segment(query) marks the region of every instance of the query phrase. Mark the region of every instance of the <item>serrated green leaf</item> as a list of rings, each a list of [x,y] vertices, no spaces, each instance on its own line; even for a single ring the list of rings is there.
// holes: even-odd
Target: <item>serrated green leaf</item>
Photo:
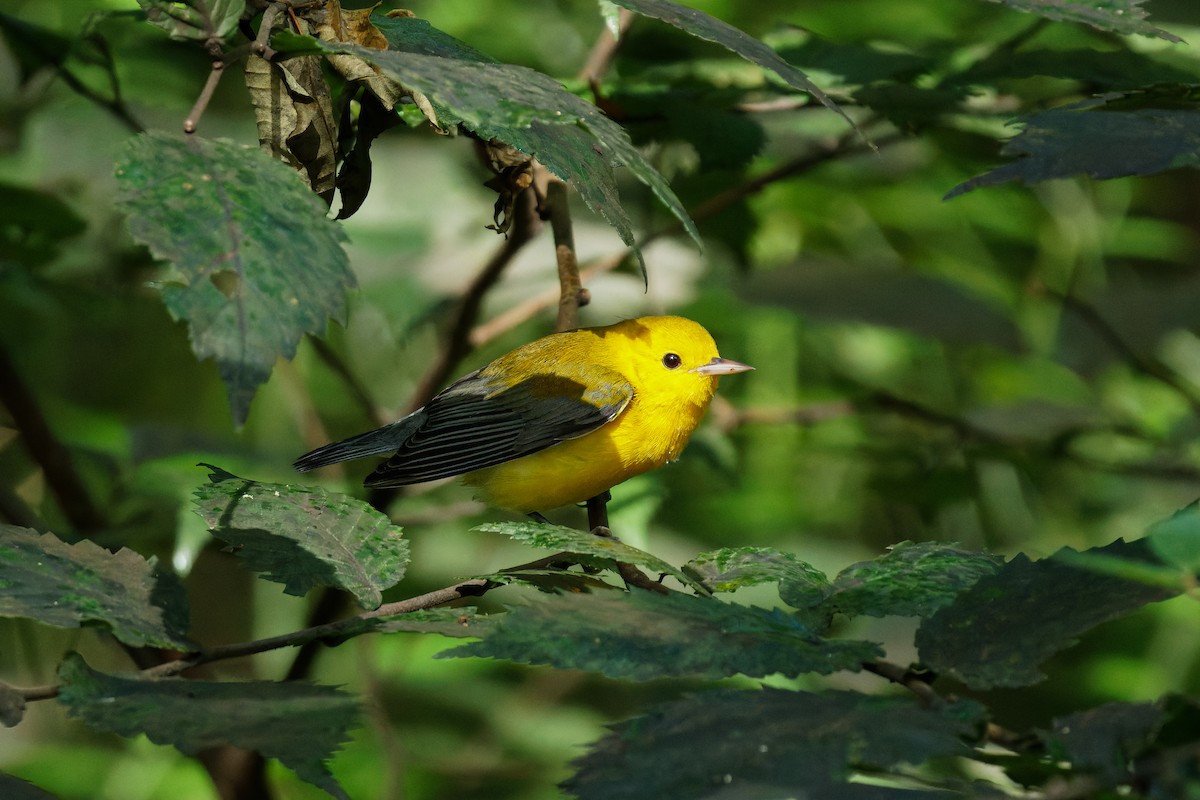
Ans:
[[[188,625],[187,598],[176,576],[159,569],[155,558],[146,559],[132,550],[124,549],[113,553],[88,540],[69,545],[50,533],[41,534],[29,529],[0,524],[0,616],[25,617],[58,627],[71,628],[98,623],[109,627],[116,638],[132,647],[155,646],[185,650],[194,648],[186,636]]]
[[[172,268],[157,285],[172,316],[188,323],[194,352],[201,359],[214,358],[227,388],[235,421],[244,422],[257,387],[266,380],[278,357],[292,358],[303,333],[322,334],[329,319],[345,321],[345,291],[355,284],[341,243],[345,238],[339,226],[325,218],[325,207],[292,171],[256,148],[192,137],[183,141],[157,132],[132,139],[116,169],[120,189],[117,204],[127,214],[130,233]]]
[[[224,38],[235,30],[238,22],[245,11],[245,0],[138,0],[138,4],[146,13],[148,21],[166,31],[172,39],[206,41],[212,38]]]
[[[856,131],[861,132],[853,120],[800,70],[785,61],[771,48],[737,28],[696,9],[665,0],[612,0],[615,4],[642,15],[660,20],[701,39],[717,43],[749,61],[775,74],[792,88],[809,94],[841,117]]]
[[[949,603],[960,593],[976,583],[981,578],[996,573],[1004,563],[998,556],[963,550],[952,544],[903,542],[892,547],[889,552],[880,558],[851,565],[837,575],[823,604],[825,610],[853,616],[926,616]]]
[[[357,700],[336,688],[296,682],[261,681],[228,683],[175,679],[152,680],[117,677],[92,670],[77,653],[70,653],[58,668],[62,684],[58,699],[72,715],[82,718],[90,726],[128,737],[144,734],[154,743],[171,745],[190,756],[213,746],[228,745],[254,750],[269,758],[276,758],[302,778],[339,798],[348,798],[324,765],[347,739],[358,717]]]
[[[589,532],[566,527],[534,522],[492,522],[478,526],[472,530],[507,535],[515,540],[534,547],[590,556],[643,567],[655,573],[670,575],[702,593],[707,593],[706,589],[680,570],[662,559],[610,537],[597,536]]]
[[[732,592],[744,587],[767,583],[795,582],[799,585],[830,586],[826,576],[819,570],[796,558],[793,554],[766,547],[741,547],[737,548],[725,548],[697,555],[683,567],[684,572],[696,578],[714,592]]]
[[[628,217],[620,206],[612,166],[623,165],[654,192],[699,246],[702,242],[694,223],[667,183],[632,144],[626,131],[591,104],[567,91],[560,83],[541,73],[520,66],[500,64],[418,19],[376,16],[371,19],[388,40],[389,50],[383,51],[346,44],[322,43],[323,52],[350,53],[378,67],[385,75],[428,98],[435,108],[449,110],[453,118],[485,140],[497,139],[539,159],[550,171],[576,189],[591,209],[605,218],[642,261]],[[285,47],[297,37],[279,35]]]
[[[1141,7],[1144,0],[990,0],[1020,11],[1034,14],[1053,20],[1087,25],[1100,30],[1123,34],[1136,34],[1159,38],[1178,43],[1183,41],[1173,34],[1153,26],[1147,21],[1148,13]]]
[[[1093,568],[1094,556],[1130,565],[1136,569],[1162,567],[1144,540],[1130,543],[1119,540],[1109,545],[1079,553],[1067,547],[1049,558],[1034,562],[1019,554],[993,574],[984,577],[922,623],[915,637],[922,662],[933,670],[956,677],[974,689],[1026,686],[1044,678],[1037,667],[1052,655],[1074,644],[1078,635],[1099,624],[1129,614],[1147,603],[1165,600],[1179,593],[1179,588],[1164,587]]]
[[[848,784],[851,773],[861,770],[874,774],[902,764],[919,764],[931,758],[969,754],[965,739],[975,740],[985,720],[982,707],[968,700],[936,709],[924,709],[909,697],[880,697],[837,691],[816,694],[765,688],[758,691],[725,690],[694,695],[659,707],[648,714],[620,724],[575,764],[576,772],[563,787],[580,800],[639,800],[646,797],[847,798],[933,798],[947,796],[936,792],[889,792],[882,787]]]
[[[374,609],[382,603],[382,591],[402,580],[409,558],[409,548],[400,528],[391,524],[387,517],[364,502],[318,488],[262,483],[223,474],[214,474],[213,481],[194,492],[196,509],[209,525],[212,533],[229,544],[229,549],[265,579],[284,584],[284,592],[301,597],[316,586],[336,586],[352,593],[363,608]]]
[[[1025,120],[1022,132],[1005,144],[1000,152],[1017,160],[961,183],[946,195],[946,200],[978,188],[1016,180],[1028,186],[1051,179],[1082,175],[1097,179],[1150,175],[1176,168],[1200,166],[1200,107],[1189,101],[1186,108],[1136,108],[1125,110],[1103,107],[1122,97],[1112,96],[1038,113]]]
[[[881,656],[880,646],[870,642],[822,639],[785,612],[729,604],[711,599],[673,593],[666,595],[643,591],[625,592],[612,591],[551,596],[510,610],[482,640],[439,654],[450,657],[485,657],[599,672],[611,677],[641,680],[663,677],[695,676],[713,678],[742,674],[756,677],[779,673],[789,676],[810,672],[823,674],[860,668],[862,662]]]

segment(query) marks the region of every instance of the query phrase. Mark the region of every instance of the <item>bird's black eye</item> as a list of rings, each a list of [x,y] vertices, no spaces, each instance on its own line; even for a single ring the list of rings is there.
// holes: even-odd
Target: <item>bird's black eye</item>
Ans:
[[[681,365],[682,361],[681,357],[675,353],[668,353],[663,356],[662,361],[663,365],[668,369],[672,370],[676,369]]]

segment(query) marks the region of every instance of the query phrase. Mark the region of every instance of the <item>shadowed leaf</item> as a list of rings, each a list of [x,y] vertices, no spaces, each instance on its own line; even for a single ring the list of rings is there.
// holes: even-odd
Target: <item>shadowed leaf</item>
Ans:
[[[265,579],[284,584],[285,593],[302,596],[315,586],[334,586],[350,591],[364,608],[372,609],[381,605],[382,591],[402,580],[409,558],[409,548],[400,528],[391,524],[387,517],[364,502],[317,488],[261,483],[219,473],[213,475],[214,482],[201,487],[195,492],[197,512],[205,519],[214,535],[228,543],[229,549]]]
[[[158,132],[133,138],[118,164],[119,206],[127,215],[131,234],[170,266],[157,285],[172,316],[188,323],[193,350],[200,359],[215,358],[237,423],[245,421],[252,397],[279,357],[292,358],[303,333],[322,334],[330,318],[340,322],[345,318],[345,290],[354,286],[338,226],[326,219],[324,204],[285,166],[258,149],[193,137],[184,141]]]
[[[937,709],[924,709],[909,697],[875,697],[849,692],[805,693],[766,688],[759,691],[715,690],[655,708],[651,713],[618,725],[575,764],[577,772],[563,787],[582,800],[633,800],[647,797],[844,798],[909,798],[916,800],[951,796],[936,792],[912,792],[846,783],[857,769],[875,773],[902,764],[919,764],[931,758],[969,754],[964,739],[975,739],[985,720],[982,707],[967,700]]]
[[[765,583],[790,582],[800,586],[829,587],[829,581],[823,573],[789,553],[770,548],[756,547],[741,547],[722,549],[697,555],[683,567],[684,571],[699,580],[714,592],[733,592],[740,588]]]
[[[189,650],[194,646],[185,636],[188,625],[187,598],[176,576],[158,569],[156,558],[147,559],[127,548],[114,553],[88,540],[69,545],[50,533],[42,534],[23,528],[0,524],[0,616],[31,618],[48,625],[69,628],[98,623],[109,627],[116,638],[132,647],[153,646]]]
[[[278,759],[303,779],[339,798],[348,798],[324,765],[349,737],[349,729],[357,723],[358,712],[356,699],[334,688],[297,682],[262,681],[229,683],[176,679],[153,680],[124,678],[93,671],[78,654],[70,653],[58,669],[62,687],[58,699],[72,715],[82,718],[90,726],[128,737],[144,734],[155,743],[172,745],[190,756],[215,746],[228,745],[254,750],[266,757]]]
[[[784,612],[729,604],[715,600],[676,593],[665,595],[642,591],[628,593],[614,591],[552,596],[509,611],[483,639],[440,654],[455,657],[480,656],[603,673],[610,677],[644,680],[661,677],[696,676],[714,678],[741,674],[756,677],[779,673],[792,676],[807,672],[826,674],[843,670],[857,671],[863,661],[877,658],[883,651],[870,641],[825,640]]]
[[[922,662],[933,670],[956,677],[974,689],[1024,686],[1040,681],[1044,677],[1037,667],[1052,655],[1074,644],[1077,636],[1099,624],[1126,615],[1147,604],[1175,596],[1180,590],[1138,580],[1141,571],[1163,567],[1144,540],[1129,543],[1119,540],[1110,545],[1079,553],[1067,547],[1049,558],[1034,562],[1019,554],[993,574],[984,577],[922,623],[915,636]],[[1128,574],[1115,574],[1119,565]]]

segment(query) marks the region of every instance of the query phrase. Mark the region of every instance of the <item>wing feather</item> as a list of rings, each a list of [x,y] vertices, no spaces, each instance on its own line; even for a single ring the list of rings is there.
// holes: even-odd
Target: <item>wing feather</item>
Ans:
[[[397,486],[463,474],[525,456],[598,429],[621,413],[633,397],[633,387],[616,371],[589,366],[573,377],[551,374],[536,374],[510,387],[505,387],[499,377],[484,371],[467,376],[437,396],[425,408],[422,423],[365,482],[368,486]]]

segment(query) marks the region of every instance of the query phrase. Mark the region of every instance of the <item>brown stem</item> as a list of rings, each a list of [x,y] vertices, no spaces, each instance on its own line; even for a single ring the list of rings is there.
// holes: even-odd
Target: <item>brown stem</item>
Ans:
[[[522,247],[536,236],[540,228],[540,220],[536,212],[535,193],[526,188],[517,199],[514,209],[515,217],[508,236],[500,247],[467,288],[459,302],[440,356],[419,383],[408,406],[410,412],[422,406],[449,381],[461,360],[476,347],[469,334],[478,318],[485,295],[496,283]]]
[[[880,660],[872,662],[864,662],[862,666],[864,670],[878,675],[909,690],[920,700],[923,706],[930,707],[941,701],[941,697],[933,689],[929,681],[929,676],[905,667],[889,662]]]
[[[0,343],[0,400],[8,410],[29,454],[41,468],[48,486],[64,515],[75,529],[81,532],[94,532],[106,527],[106,520],[92,499],[75,467],[70,451],[59,441],[51,430],[36,400],[4,347]]]
[[[849,133],[836,144],[824,147],[814,153],[807,154],[713,197],[690,212],[696,222],[715,216],[738,202],[762,190],[772,183],[803,173],[829,160],[866,151],[870,148],[856,139],[858,133]],[[469,335],[472,346],[479,347],[528,320],[561,299],[562,291],[555,289],[540,293],[475,328]],[[626,250],[593,262],[581,270],[581,277],[584,281],[620,266],[630,254]],[[643,249],[655,240],[680,233],[683,225],[675,221],[650,233],[641,239],[640,245]],[[904,138],[899,134],[881,137],[875,144],[881,147]]]
[[[560,288],[556,331],[566,331],[578,327],[578,310],[588,299],[582,285],[576,252],[566,184],[557,178],[548,177],[541,212],[542,218],[550,221],[554,243]]]
[[[584,65],[577,75],[579,79],[593,84],[601,79],[608,70],[625,33],[629,29],[634,17],[634,13],[627,9],[620,9],[618,19],[618,29],[620,38],[614,36],[608,25],[604,25],[593,46]]]
[[[612,538],[613,534],[609,527],[607,511],[607,503],[612,496],[607,491],[590,499],[586,502],[589,528],[593,534],[598,536]],[[635,587],[663,594],[667,594],[669,590],[662,584],[652,579],[634,565],[616,561],[617,570],[627,587]]]
[[[225,64],[223,59],[218,58],[212,61],[209,75],[204,86],[183,125],[183,129],[186,134],[195,134],[199,121],[211,100],[221,76],[224,72]]]

